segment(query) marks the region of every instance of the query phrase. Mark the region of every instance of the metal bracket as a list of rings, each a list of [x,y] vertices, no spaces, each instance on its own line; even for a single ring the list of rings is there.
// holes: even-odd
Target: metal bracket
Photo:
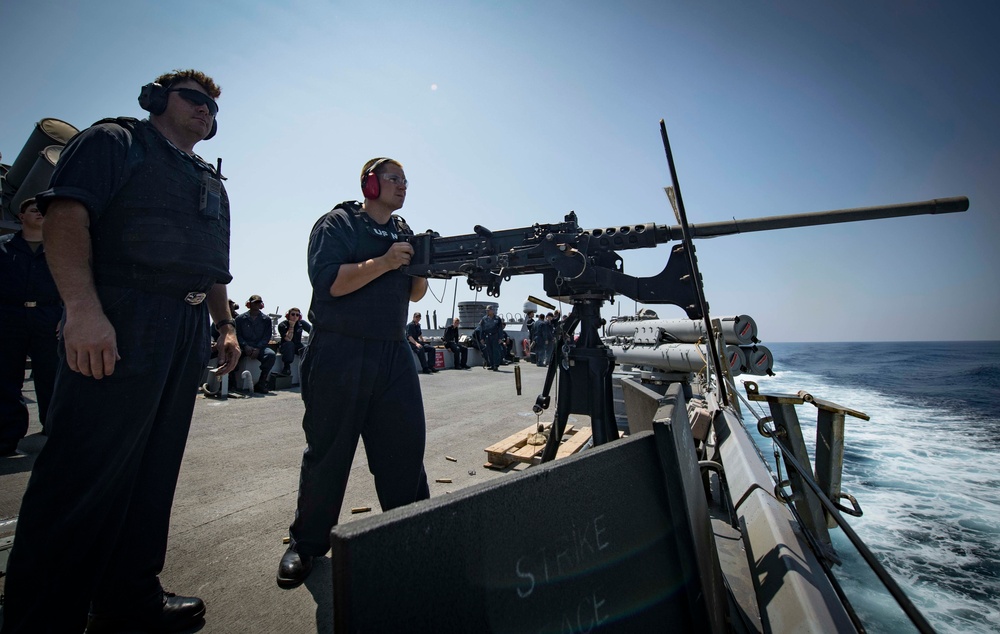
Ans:
[[[813,479],[827,498],[835,503],[842,499],[851,500],[852,508],[836,506],[850,515],[860,516],[862,512],[855,498],[841,491],[844,450],[844,417],[850,415],[863,420],[871,420],[867,414],[814,396],[804,391],[793,394],[761,394],[756,382],[746,381],[744,385],[749,400],[768,403],[771,416],[763,418],[757,428],[762,436],[772,438],[784,452],[790,453],[808,472],[800,474],[785,460],[796,508],[806,526],[820,541],[832,550],[828,529],[837,526],[834,518],[825,512],[815,493],[803,483],[803,478]],[[817,408],[815,476],[813,472],[794,405],[811,404]],[[764,426],[765,422],[773,422],[773,429]]]

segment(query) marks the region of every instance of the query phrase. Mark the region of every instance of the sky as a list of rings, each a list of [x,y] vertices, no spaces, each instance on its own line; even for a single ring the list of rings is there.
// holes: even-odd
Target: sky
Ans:
[[[402,215],[416,232],[432,229],[444,236],[471,233],[476,224],[495,230],[558,222],[572,209],[584,228],[676,223],[663,189],[671,181],[659,132],[659,119],[666,122],[688,219],[698,223],[968,196],[969,212],[737,235],[695,242],[712,316],[748,314],[756,320],[762,341],[1000,340],[1000,250],[995,245],[1000,222],[1000,6],[993,2],[902,1],[650,2],[523,1],[379,2],[219,0],[215,2],[131,0],[0,0],[1,102],[0,151],[10,164],[40,119],[55,116],[81,129],[106,116],[144,116],[136,101],[141,86],[169,69],[198,68],[222,86],[218,136],[195,147],[210,162],[221,156],[233,213],[230,296],[242,305],[252,293],[263,296],[268,311],[307,308],[311,294],[304,255],[314,221],[339,202],[360,198],[360,168],[369,157],[390,156],[403,163],[410,186]],[[446,320],[455,301],[492,300],[460,280],[431,280],[428,295],[412,308]],[[529,295],[545,298],[540,275],[523,275],[502,284],[499,312],[517,315]],[[662,270],[672,245],[622,251],[625,273],[646,278]],[[621,295],[603,307],[604,317],[632,314],[643,306]],[[662,317],[682,317],[679,307],[651,306]]]

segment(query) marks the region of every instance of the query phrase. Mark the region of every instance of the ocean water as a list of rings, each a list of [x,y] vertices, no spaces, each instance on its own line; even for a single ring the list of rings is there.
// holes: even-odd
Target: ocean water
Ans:
[[[745,379],[757,382],[762,393],[795,393],[800,390],[870,415],[870,421],[846,417],[843,491],[857,497],[864,516],[847,520],[938,632],[1000,632],[1000,417],[1000,342],[943,342],[881,343],[804,343],[766,344],[774,354],[775,377],[737,377],[738,388]],[[834,571],[870,632],[912,632],[912,625],[838,528],[834,530],[834,545],[844,561]],[[796,408],[810,451],[814,457],[816,408],[804,404]],[[755,420],[744,408],[744,419],[765,456],[773,463],[772,442],[756,434]],[[760,415],[766,403],[752,403]]]

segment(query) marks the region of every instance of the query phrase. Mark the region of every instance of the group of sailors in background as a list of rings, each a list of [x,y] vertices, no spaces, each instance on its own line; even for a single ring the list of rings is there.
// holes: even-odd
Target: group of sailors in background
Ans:
[[[533,315],[529,313],[525,323],[530,335],[530,353],[534,356],[536,363],[539,367],[547,366],[553,355],[556,329],[559,322],[559,311],[548,313],[535,319]]]
[[[488,306],[487,311],[470,335],[460,335],[460,318],[454,318],[444,330],[443,339],[444,347],[454,355],[454,368],[459,369],[470,369],[468,362],[468,347],[481,352],[484,368],[496,372],[500,366],[516,361],[515,340],[507,333],[505,319],[496,313],[494,306]],[[528,335],[522,342],[521,356],[534,362],[540,367],[546,367],[553,354],[556,328],[559,321],[558,311],[535,318],[534,312],[528,311],[523,325]],[[406,338],[420,365],[420,371],[426,374],[436,373],[436,349],[423,336],[420,312],[415,312],[406,327]]]

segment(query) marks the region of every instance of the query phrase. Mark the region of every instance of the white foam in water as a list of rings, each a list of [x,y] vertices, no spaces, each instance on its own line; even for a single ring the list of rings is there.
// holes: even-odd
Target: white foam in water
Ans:
[[[808,392],[817,397],[870,415],[871,422],[848,416],[845,422],[845,460],[842,489],[856,497],[865,513],[860,518],[844,516],[932,625],[940,632],[1000,631],[1000,465],[991,452],[997,443],[981,425],[962,417],[962,413],[895,402],[874,389],[843,387],[825,382],[823,377],[799,371],[780,371],[773,377],[753,377],[763,394]],[[833,530],[835,547],[845,563],[834,570],[870,632],[893,632],[913,628],[889,594],[874,591],[881,586],[840,530]],[[796,407],[809,451],[814,458],[816,408],[809,404]],[[752,415],[744,411],[745,421],[768,460],[773,460],[771,441],[757,435]],[[752,403],[758,412],[768,413],[766,403]]]

